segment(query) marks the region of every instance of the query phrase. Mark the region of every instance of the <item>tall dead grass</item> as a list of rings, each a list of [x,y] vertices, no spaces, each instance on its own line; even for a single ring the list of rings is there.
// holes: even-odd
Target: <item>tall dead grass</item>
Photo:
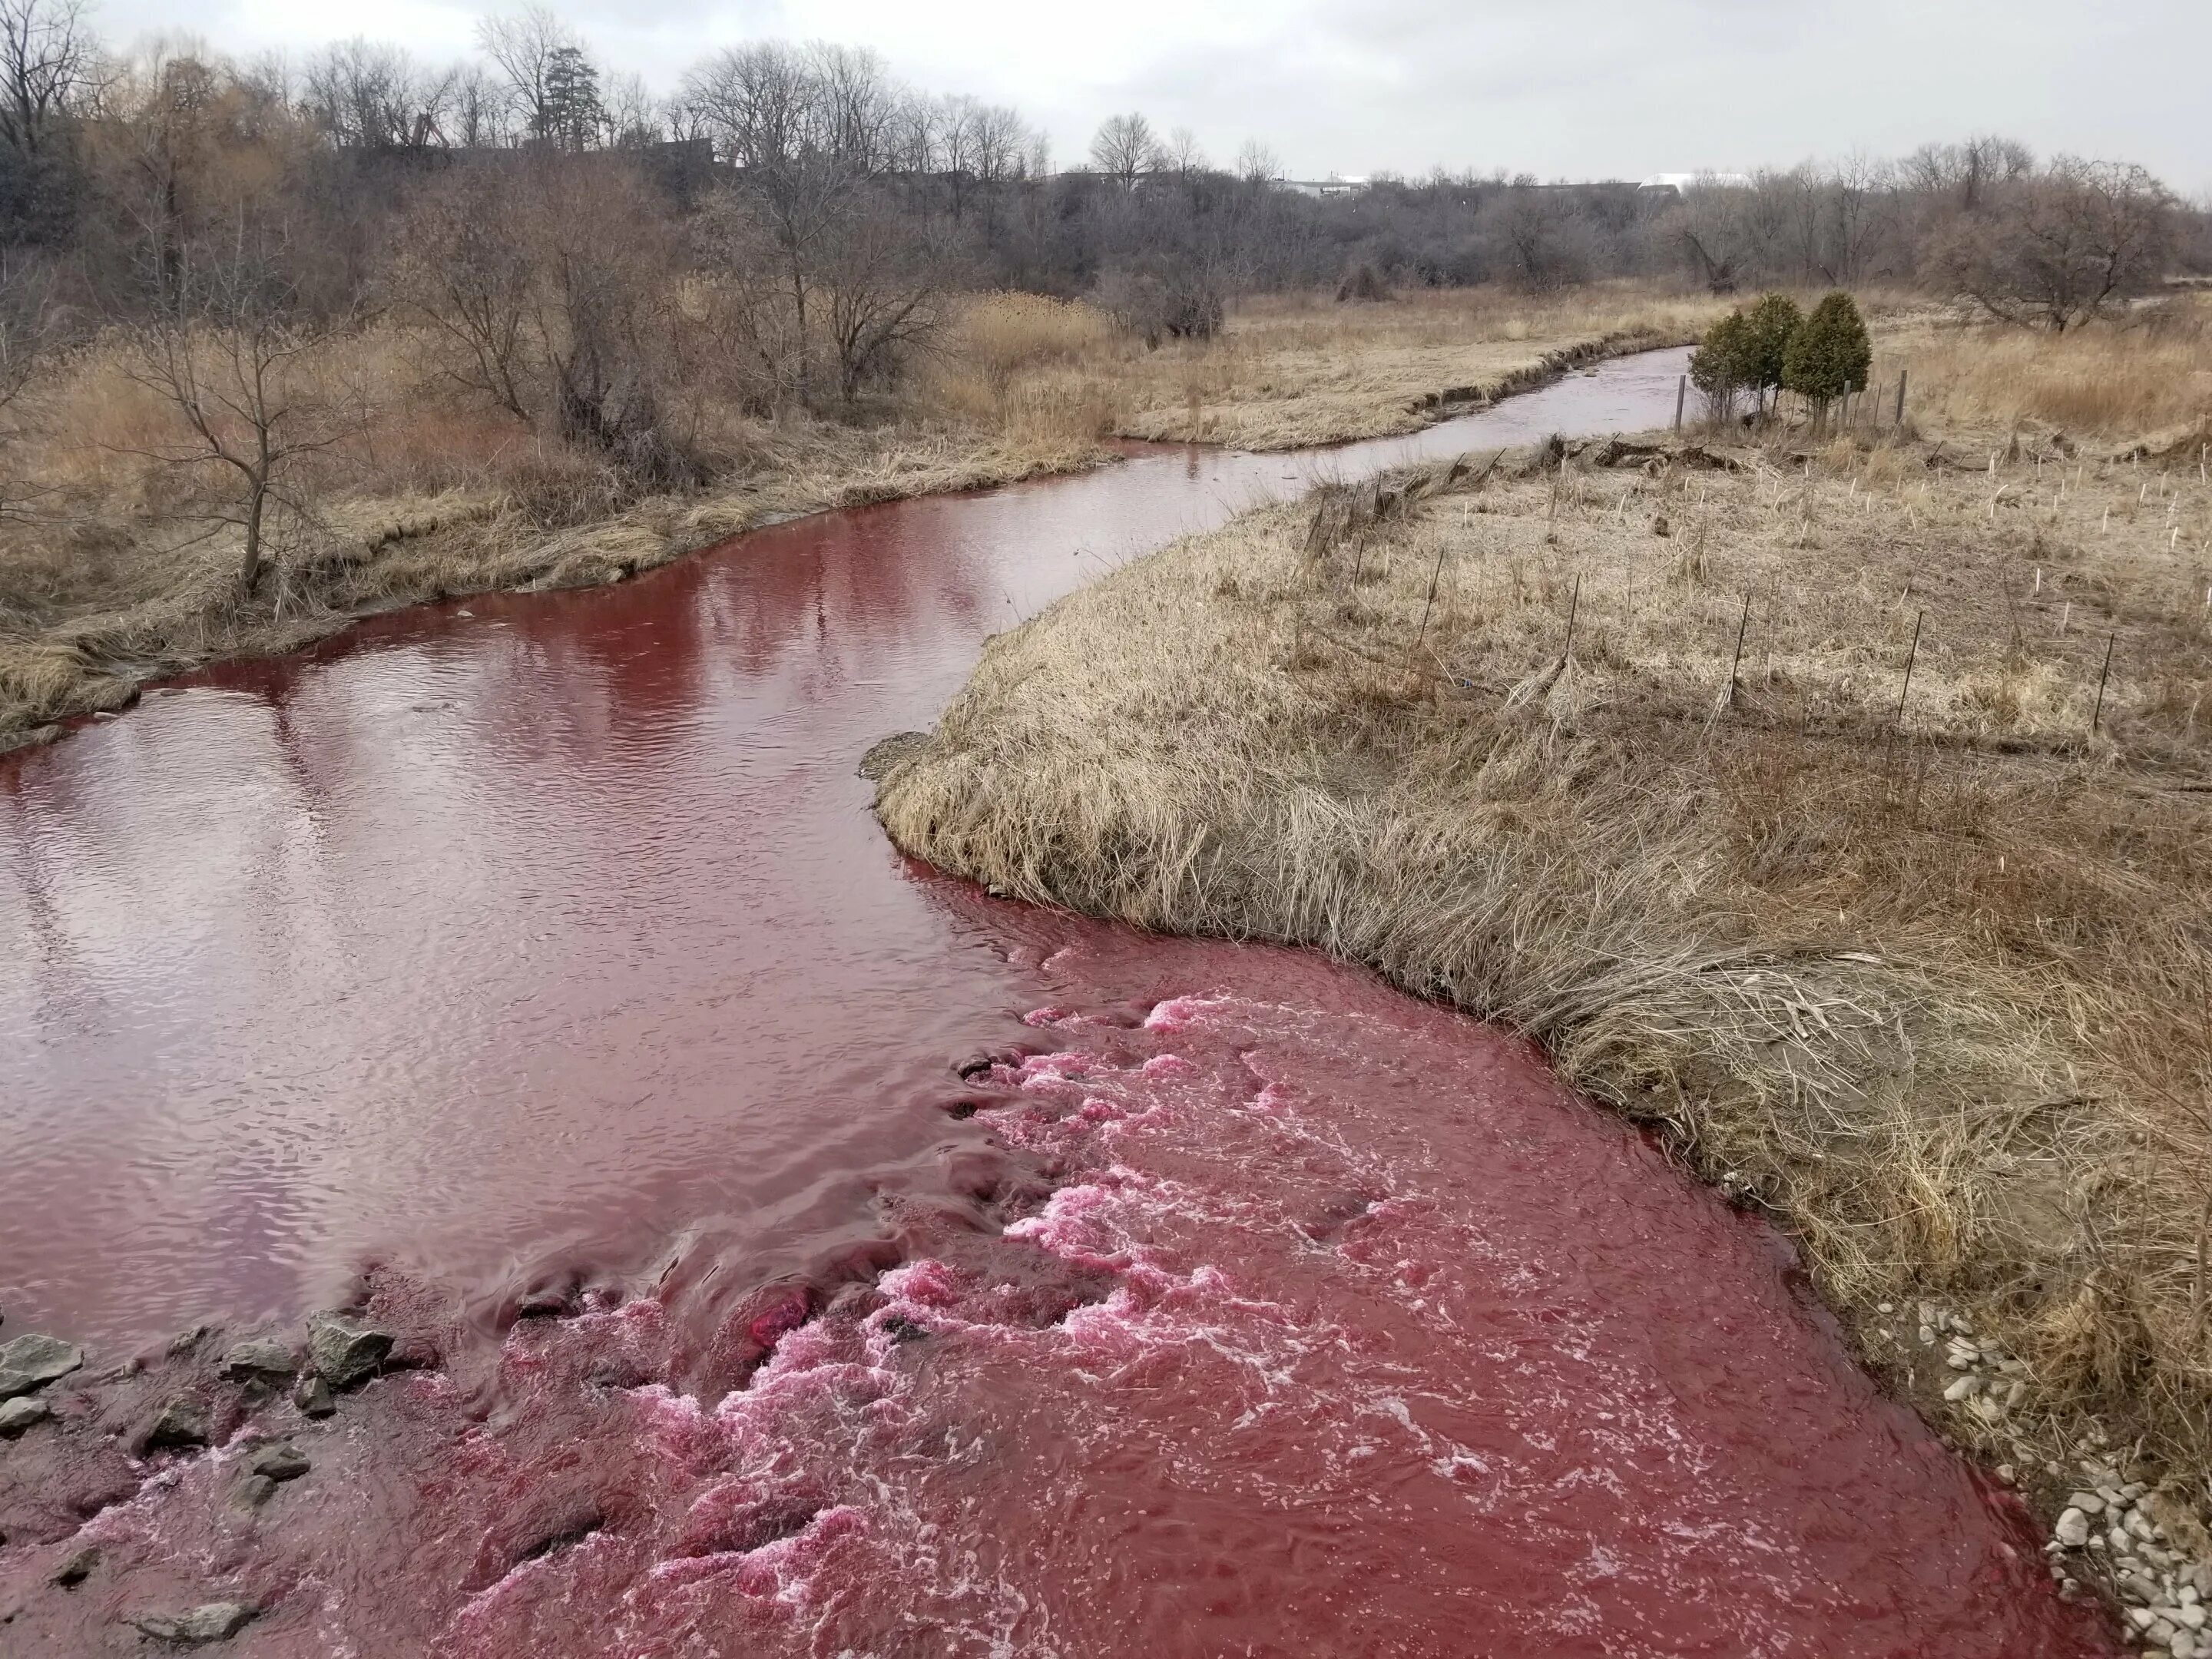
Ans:
[[[1790,1224],[1830,1297],[1875,1326],[1877,1304],[1917,1292],[1969,1308],[2034,1367],[2038,1394],[2009,1417],[1954,1425],[2002,1455],[2041,1461],[2095,1421],[2150,1449],[2196,1502],[2212,1469],[2206,1215],[2212,1213],[2212,891],[2203,816],[2212,795],[2212,639],[2204,610],[2212,484],[2135,465],[2071,464],[2063,501],[2056,453],[1953,471],[1928,447],[1836,443],[1818,453],[1732,452],[1733,471],[1595,446],[1578,463],[1437,493],[1310,560],[1306,507],[1272,508],[1122,570],[999,640],[933,733],[879,757],[878,812],[902,848],[1019,896],[1157,928],[1310,944],[1532,1035],[1578,1086],[1667,1130],[1705,1174]]]
[[[2005,428],[2024,422],[2053,426],[2068,433],[2111,439],[2212,425],[2212,295],[2183,295],[2054,337],[2029,330],[1923,321],[1885,343],[1911,372],[1912,409],[1922,423],[1947,430]]]

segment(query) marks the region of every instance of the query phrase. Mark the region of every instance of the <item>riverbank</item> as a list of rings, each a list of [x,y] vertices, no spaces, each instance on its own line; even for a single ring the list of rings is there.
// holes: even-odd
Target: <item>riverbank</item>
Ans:
[[[212,661],[286,653],[341,630],[360,617],[489,590],[566,588],[615,582],[758,526],[823,511],[913,496],[987,488],[1097,465],[1112,456],[1098,444],[1012,445],[981,433],[848,432],[825,427],[757,476],[694,495],[658,494],[562,526],[512,492],[456,488],[428,494],[337,501],[325,509],[318,545],[278,568],[251,601],[237,594],[237,550],[218,538],[179,550],[128,542],[103,562],[82,533],[46,544],[17,544],[9,574],[18,591],[35,585],[56,593],[50,619],[0,633],[0,750],[59,736],[64,719],[128,707],[146,682]]]
[[[629,490],[603,465],[538,440],[507,416],[462,408],[409,377],[421,343],[365,340],[359,379],[391,388],[293,486],[303,502],[252,598],[237,592],[240,541],[208,480],[161,459],[169,419],[108,350],[88,349],[28,393],[10,447],[21,510],[0,518],[0,750],[58,736],[66,719],[126,708],[146,682],[212,661],[295,651],[368,615],[484,592],[613,582],[764,524],[838,507],[1000,485],[1111,461],[1110,437],[1161,438],[1269,449],[1410,431],[1597,360],[1685,338],[1708,305],[1607,287],[1543,303],[1478,291],[1407,302],[1334,307],[1310,299],[1259,302],[1237,313],[1218,339],[1145,349],[1087,306],[998,295],[970,306],[903,411],[874,410],[870,424],[728,419],[707,448],[721,458],[708,484],[685,492]]]
[[[1954,1437],[2030,1489],[2055,1518],[2083,1486],[2142,1483],[2168,1558],[2201,1560],[2212,1395],[2203,1263],[2212,1054],[2212,874],[2203,853],[2212,773],[2212,612],[2205,610],[2212,506],[2197,437],[2153,447],[2008,422],[1989,449],[1976,429],[1743,447],[1587,443],[1259,513],[1121,571],[1000,639],[934,732],[879,753],[878,812],[902,849],[1016,896],[1158,929],[1304,943],[1371,966],[1403,988],[1528,1032],[1580,1089],[1656,1127],[1699,1174],[1784,1221],[1866,1353]],[[2054,1571],[2127,1588],[2106,1532],[2063,1526]],[[2136,1606],[2173,1606],[2184,1584],[2146,1577]]]
[[[1406,434],[1605,358],[1693,343],[1727,305],[1709,296],[1671,295],[1630,283],[1606,283],[1536,297],[1488,289],[1407,293],[1387,301],[1338,302],[1326,295],[1264,296],[1240,307],[1218,340],[1167,343],[1156,350],[1090,347],[1055,368],[1042,362],[1029,368],[1012,394],[1051,402],[1079,386],[1105,402],[1115,434],[1148,441],[1202,442],[1256,451],[1282,450]]]

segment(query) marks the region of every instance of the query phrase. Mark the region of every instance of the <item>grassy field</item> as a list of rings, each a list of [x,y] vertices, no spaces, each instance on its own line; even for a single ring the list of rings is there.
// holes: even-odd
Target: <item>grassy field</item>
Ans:
[[[1492,289],[1408,293],[1387,302],[1338,303],[1324,295],[1255,298],[1234,312],[1222,337],[1208,341],[1168,341],[1154,350],[1113,331],[1103,315],[1087,306],[1023,295],[994,295],[963,317],[939,383],[945,401],[981,422],[1047,431],[1074,427],[1139,440],[1205,442],[1267,451],[1418,431],[1445,413],[1521,389],[1545,374],[1549,362],[1578,354],[1607,355],[1691,342],[1724,308],[1716,301],[1601,283],[1552,297],[1529,297]]]
[[[1881,331],[1880,364],[1909,368],[1925,429],[1808,441],[1803,430],[1524,455],[1263,511],[1125,568],[998,641],[933,734],[885,750],[878,811],[904,849],[1013,895],[1152,927],[1314,945],[1533,1036],[1583,1090],[1663,1129],[1701,1173],[1782,1219],[1862,1340],[1958,1436],[2062,1497],[2085,1452],[2147,1468],[2185,1532],[2212,1489],[2212,307],[2054,339],[1909,319]],[[2025,1397],[1938,1397],[1958,1376],[1914,1346],[1910,1297],[1960,1313],[2033,1382]]]
[[[350,412],[289,482],[304,510],[288,515],[272,572],[250,602],[235,591],[240,544],[222,469],[173,461],[182,434],[174,410],[137,380],[118,342],[100,340],[53,363],[10,411],[0,451],[0,750],[54,734],[64,717],[125,705],[145,679],[213,659],[294,649],[366,612],[488,589],[611,581],[774,518],[896,496],[975,487],[1097,464],[1117,434],[1289,445],[1411,429],[1437,417],[1443,393],[1492,392],[1546,374],[1547,353],[1607,351],[1680,337],[1711,307],[1600,289],[1542,305],[1481,292],[1343,307],[1322,300],[1273,300],[1236,313],[1222,338],[1146,349],[1090,307],[1023,295],[984,295],[957,306],[941,343],[897,398],[869,405],[856,422],[756,418],[708,398],[680,412],[691,446],[710,463],[708,482],[685,492],[639,491],[609,468],[459,392],[439,374],[436,345],[391,323],[369,326],[322,361],[308,391]]]

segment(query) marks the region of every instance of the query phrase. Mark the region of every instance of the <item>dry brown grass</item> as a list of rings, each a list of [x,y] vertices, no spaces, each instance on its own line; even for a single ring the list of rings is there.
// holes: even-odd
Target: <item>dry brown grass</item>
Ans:
[[[2023,329],[1999,329],[1925,315],[1887,333],[1878,342],[1886,358],[1909,368],[1913,408],[1922,423],[1948,433],[2003,433],[2020,424],[2054,427],[2078,438],[2132,439],[2154,434],[2178,435],[2212,422],[2212,294],[2182,295],[2056,338]]]
[[[973,417],[1084,434],[1279,449],[1402,434],[1528,384],[1547,371],[1547,359],[1577,352],[1618,352],[1689,342],[1724,307],[1711,300],[1663,295],[1630,284],[1605,284],[1551,298],[1531,298],[1491,289],[1412,293],[1389,302],[1338,304],[1324,295],[1277,295],[1249,301],[1232,313],[1224,334],[1210,341],[1169,341],[1155,350],[1112,330],[1093,308],[1025,295],[988,295],[964,313],[938,383],[941,398]]]
[[[1666,1128],[1697,1168],[1786,1221],[1836,1304],[1882,1327],[1876,1304],[1917,1292],[1968,1308],[2032,1364],[2039,1389],[2024,1408],[1956,1426],[2002,1456],[2055,1456],[2094,1421],[2143,1445],[2201,1502],[2212,1462],[2206,1218],[2212,1215],[2212,489],[2194,465],[2068,461],[2030,450],[1990,474],[1930,465],[1929,446],[1836,442],[1816,453],[1731,451],[1742,470],[1570,464],[1442,491],[1316,562],[1304,554],[1310,507],[1271,508],[1126,568],[999,640],[933,735],[886,753],[878,811],[903,848],[1017,896],[1156,927],[1310,944],[1531,1034],[1581,1088]],[[1916,621],[1924,614],[1902,721],[1894,718]],[[1751,613],[1733,699],[1726,689],[1747,594]]]

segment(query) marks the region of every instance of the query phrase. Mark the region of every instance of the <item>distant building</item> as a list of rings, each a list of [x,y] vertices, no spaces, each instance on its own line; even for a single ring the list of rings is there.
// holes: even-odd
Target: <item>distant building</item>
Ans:
[[[1320,198],[1356,195],[1368,190],[1370,182],[1364,175],[1344,176],[1332,174],[1327,179],[1316,180],[1280,179],[1275,182],[1281,187],[1308,197]]]
[[[1706,171],[1693,173],[1674,172],[1656,173],[1643,179],[1638,187],[1644,191],[1680,192],[1691,188],[1717,186],[1737,187],[1750,186],[1753,182],[1752,176],[1741,173]]]

